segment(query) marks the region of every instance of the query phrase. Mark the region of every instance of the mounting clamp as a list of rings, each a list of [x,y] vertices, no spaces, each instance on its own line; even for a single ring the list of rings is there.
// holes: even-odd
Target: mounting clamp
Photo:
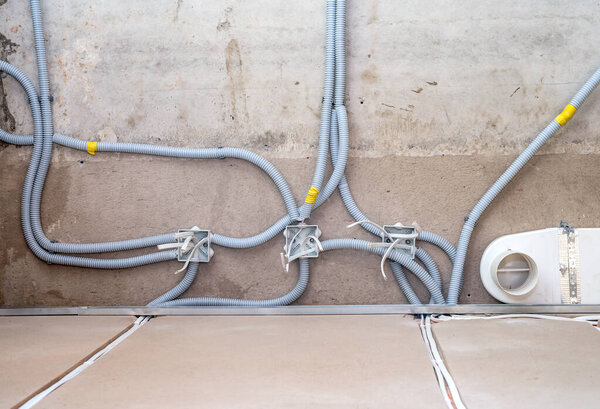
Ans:
[[[418,228],[414,225],[410,226],[405,226],[399,222],[393,225],[382,225],[384,233],[382,236],[382,242],[391,245],[393,244],[394,249],[399,249],[409,254],[414,259],[416,252],[416,240],[419,234]]]
[[[289,265],[291,261],[301,258],[317,258],[323,249],[319,240],[321,232],[317,225],[296,224],[286,226],[283,234],[286,240],[284,247],[283,246],[284,253],[281,253],[281,259],[285,270],[289,272]]]
[[[176,235],[178,247],[177,248],[177,260],[183,262],[209,262],[214,253],[213,249],[211,247],[212,234],[210,230],[201,230],[196,227],[191,229],[179,229]]]

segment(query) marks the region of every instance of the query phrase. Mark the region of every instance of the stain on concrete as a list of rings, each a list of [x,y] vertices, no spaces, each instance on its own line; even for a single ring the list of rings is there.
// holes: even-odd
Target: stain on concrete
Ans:
[[[218,291],[219,296],[234,298],[244,298],[247,291],[239,284],[225,277],[219,277],[216,283],[216,287]]]
[[[20,223],[20,202],[22,185],[27,167],[27,159],[20,158],[14,147],[8,147],[6,152],[0,152],[2,167],[0,174],[3,175],[0,185],[0,209],[2,209],[2,216],[0,216],[0,250],[0,305],[5,305],[8,294],[20,291],[14,288],[8,277],[12,270],[19,271],[24,257],[27,251]],[[3,177],[6,175],[11,175],[11,177]]]
[[[227,30],[231,27],[231,23],[226,19],[220,21],[217,26],[217,31],[220,31]]]
[[[378,21],[378,0],[376,0],[372,2],[371,7],[369,18],[368,17],[367,24],[369,25],[374,23]]]
[[[98,141],[105,142],[118,142],[118,138],[116,134],[113,129],[109,127],[106,127],[97,132],[96,137]]]
[[[220,20],[216,28],[218,32],[224,31],[228,31],[231,27],[231,24],[229,20],[229,16],[233,9],[230,5],[224,9],[224,14],[222,18]]]
[[[61,291],[54,289],[55,290],[50,290],[46,292],[46,296],[47,295],[51,297],[56,298],[60,300],[65,300],[65,298]]]
[[[16,121],[8,106],[7,95],[5,90],[2,76],[0,74],[0,127],[9,132],[14,132],[16,128]],[[0,60],[8,61],[8,56],[15,53],[18,45],[2,34],[0,32]],[[0,142],[0,151],[6,148],[7,144]],[[6,1],[4,3],[0,3],[0,5],[4,4]]]
[[[287,139],[285,133],[276,133],[268,131],[263,134],[257,136],[251,139],[245,146],[251,148],[259,146],[262,146],[263,148],[267,148],[267,150],[271,150],[275,149],[284,145]]]
[[[233,120],[242,116],[247,120],[249,119],[246,100],[247,97],[245,89],[245,84],[243,76],[243,64],[239,45],[236,39],[229,40],[229,42],[225,50],[225,57],[226,69],[230,82],[231,91],[230,92],[232,108],[231,118]]]
[[[420,86],[419,88],[411,90],[412,92],[417,93],[417,94],[422,92],[423,90],[422,86],[421,88]]]
[[[183,0],[177,0],[176,2],[176,6],[174,16],[172,21],[176,23],[179,18],[179,14],[181,7],[183,3]]]
[[[511,93],[510,97],[514,96],[517,92],[518,91],[519,91],[521,87],[520,86],[518,87]]]
[[[399,109],[406,112],[413,112],[413,111],[415,107],[414,105],[410,104],[405,108],[401,107],[397,108]]]
[[[312,113],[315,118],[320,119],[321,115],[320,111],[319,111],[315,108],[311,107],[310,105],[306,105],[306,108]]]
[[[436,86],[438,85],[437,81],[426,81],[427,84],[432,86]]]
[[[376,83],[379,79],[376,66],[372,65],[361,73],[361,79],[365,82],[371,84]]]
[[[74,162],[62,165],[54,164],[50,167],[42,200],[41,213],[42,221],[45,231],[49,239],[65,242],[76,242],[80,239],[72,236],[68,237],[51,237],[58,231],[62,230],[63,225],[67,225],[78,222],[69,216],[68,203],[70,197],[72,197],[71,186],[73,174],[80,172],[80,163]],[[82,192],[78,192],[74,197],[79,197]]]
[[[16,128],[16,122],[14,117],[10,111],[8,105],[6,92],[5,92],[2,78],[0,75],[0,127],[5,130],[9,132],[14,132]],[[9,145],[3,142],[0,142],[0,152],[5,149]]]

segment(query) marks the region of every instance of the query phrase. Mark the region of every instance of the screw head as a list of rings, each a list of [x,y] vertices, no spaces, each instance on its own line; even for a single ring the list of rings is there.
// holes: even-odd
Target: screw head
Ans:
[[[208,247],[208,243],[204,242],[206,243],[203,243],[203,247],[206,247],[204,248]]]
[[[385,241],[386,243],[390,243],[392,241],[388,238],[386,238]]]
[[[411,240],[410,239],[406,239],[405,242],[405,244],[411,244]]]

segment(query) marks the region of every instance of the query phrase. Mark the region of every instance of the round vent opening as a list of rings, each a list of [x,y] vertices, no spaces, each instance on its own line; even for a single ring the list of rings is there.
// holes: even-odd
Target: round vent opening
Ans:
[[[524,295],[528,293],[534,288],[537,283],[537,269],[535,264],[531,258],[525,254],[516,252],[510,252],[503,256],[497,264],[496,273],[497,282],[502,290],[512,295]]]

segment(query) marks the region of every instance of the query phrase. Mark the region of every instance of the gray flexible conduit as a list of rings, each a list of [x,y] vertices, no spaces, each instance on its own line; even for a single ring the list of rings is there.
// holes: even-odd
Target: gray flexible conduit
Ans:
[[[272,299],[262,300],[254,300],[227,298],[207,297],[183,298],[164,302],[153,305],[163,307],[178,306],[231,306],[254,307],[269,307],[287,305],[297,300],[303,293],[308,285],[309,277],[309,268],[308,259],[298,259],[299,272],[297,284],[291,291],[280,297]]]
[[[117,242],[81,244],[54,243],[47,239],[43,233],[39,213],[41,194],[51,155],[53,135],[47,72],[45,68],[45,47],[43,42],[42,23],[39,1],[32,0],[31,4],[41,93],[39,100],[34,87],[24,74],[7,63],[2,63],[3,70],[16,78],[26,90],[32,107],[36,137],[15,137],[13,141],[34,140],[34,153],[24,188],[22,211],[25,237],[35,255],[50,263],[113,269],[131,267],[176,258],[176,251],[158,252],[142,256],[120,259],[98,259],[66,256],[49,252],[41,246],[40,242],[47,245],[50,251],[89,253],[94,252],[102,252],[145,247],[175,241],[174,237],[170,234]],[[279,183],[280,190],[288,197],[288,209],[297,211],[292,196],[283,178],[273,166],[258,155],[239,149],[228,148],[211,150],[196,150],[192,152],[177,148],[172,149],[139,144],[108,144],[98,143],[100,151],[124,148],[119,151],[145,151],[150,154],[168,154],[185,157],[193,156],[220,157],[228,155],[254,161]],[[57,134],[59,142],[85,151],[87,143]],[[258,242],[265,239],[259,235],[250,239]],[[273,227],[266,231],[268,237],[272,233]],[[1,136],[8,136],[5,131]]]
[[[319,145],[316,166],[311,186],[320,191],[324,177],[328,152],[328,142],[330,129],[331,109],[333,101],[334,83],[334,71],[336,68],[335,42],[336,38],[336,0],[327,0],[326,25],[325,69],[322,106],[320,125]],[[312,203],[304,203],[300,209],[299,221],[303,221],[310,216],[312,209]]]
[[[490,204],[501,191],[515,176],[539,149],[561,126],[556,120],[552,120],[536,137],[529,145],[494,183],[474,207],[467,218],[461,232],[457,248],[457,252],[451,277],[448,293],[448,304],[453,305],[457,304],[464,280],[464,265],[467,251],[472,232],[476,225],[479,218]],[[570,102],[573,107],[579,108],[586,98],[600,82],[600,69],[598,69],[576,94]]]
[[[334,103],[335,107],[344,106],[345,102],[345,88],[346,66],[345,43],[345,24],[346,4],[345,0],[337,0],[335,20],[335,90]]]
[[[183,279],[174,287],[170,290],[166,292],[149,303],[147,306],[155,306],[177,298],[190,288],[197,274],[199,266],[199,263],[194,262],[190,263],[186,272]]]
[[[87,150],[87,142],[53,133],[49,86],[42,28],[43,27],[39,1],[32,0],[31,4],[40,88],[39,99],[34,87],[21,72],[8,64],[3,64],[5,71],[17,78],[26,89],[31,100],[36,136],[26,136],[12,135],[4,131],[0,131],[0,139],[10,143],[34,145],[34,155],[30,164],[28,183],[25,184],[23,200],[26,204],[23,209],[23,221],[28,243],[36,255],[47,262],[60,264],[75,265],[98,268],[123,268],[176,257],[176,251],[160,252],[132,258],[112,260],[65,256],[52,253],[57,252],[88,253],[116,251],[147,247],[175,241],[173,233],[136,239],[103,243],[70,244],[52,242],[44,235],[39,214],[39,204],[51,156],[53,142],[83,151]],[[252,237],[240,239],[214,234],[213,243],[219,245],[227,245],[238,248],[255,246],[268,240],[278,233],[294,219],[298,218],[298,211],[289,188],[281,175],[268,161],[253,153],[240,149],[233,148],[195,149],[164,147],[140,144],[106,143],[98,142],[96,146],[97,151],[111,151],[191,158],[214,158],[233,157],[247,160],[259,166],[269,174],[275,182],[283,196],[289,213],[264,232]],[[180,285],[163,295],[163,300],[178,296],[190,286],[197,271],[197,263],[192,263]],[[334,60],[332,42],[331,53],[331,72],[328,76],[331,83],[325,123],[328,131],[331,111]],[[335,13],[335,1],[330,1],[328,7],[330,11],[329,26],[332,33]],[[327,157],[327,143],[325,143],[322,170]],[[308,266],[305,274],[301,274],[300,284],[304,275],[308,278]],[[338,182],[330,180],[328,184],[335,186]],[[287,296],[277,299],[283,301],[291,298]],[[296,290],[303,288],[301,284]]]
[[[97,142],[97,151],[134,153],[185,158],[215,158],[230,157],[248,160],[260,167],[272,178],[278,187],[283,197],[289,214],[279,220],[265,231],[252,237],[242,238],[235,238],[214,234],[213,243],[217,245],[236,248],[245,248],[257,246],[271,239],[287,225],[298,218],[298,212],[307,207],[306,205],[297,210],[293,196],[281,174],[268,161],[256,154],[242,149],[231,148],[198,149],[180,148],[128,143],[115,143]],[[67,253],[95,253],[119,251],[152,246],[175,241],[171,233],[167,234],[136,239],[103,243],[70,244],[53,242],[44,235],[41,225],[34,216],[34,231],[39,243],[49,251]],[[334,69],[335,1],[329,0],[328,5],[328,40],[331,46],[326,56],[331,69],[327,71],[326,78],[325,95],[329,102],[323,105],[327,110],[327,119],[331,114],[331,104],[333,91]],[[83,151],[87,151],[87,141],[82,141],[55,133],[53,141],[59,144]],[[33,137],[27,136],[12,135],[2,131],[0,137],[8,142],[28,143],[33,141]],[[332,175],[327,185],[327,191],[320,195],[320,201],[314,207],[318,207],[331,193],[336,188],[338,175]],[[32,2],[32,13],[36,30],[41,33],[41,14],[39,14],[39,3]],[[40,77],[40,82],[47,83],[47,72],[44,78]],[[44,45],[36,41],[36,50]],[[325,144],[325,163],[327,155],[327,143]],[[37,55],[45,55],[43,48]],[[329,127],[329,120],[322,121]],[[343,169],[346,161],[339,167]],[[48,114],[50,110],[48,102]],[[328,131],[324,134],[328,137]],[[47,149],[52,150],[50,145]]]
[[[252,237],[244,238],[231,238],[215,234],[213,238],[213,243],[219,245],[230,247],[243,248],[252,247],[264,243],[273,237],[285,227],[297,214],[297,209],[293,195],[282,175],[272,164],[258,154],[237,148],[212,148],[204,149],[182,148],[129,143],[112,143],[98,142],[97,150],[101,152],[121,152],[141,154],[183,158],[206,159],[216,159],[224,157],[242,159],[251,162],[267,173],[278,187],[289,213],[264,232]],[[56,137],[58,143],[84,150],[86,142],[60,135]],[[59,248],[55,251],[66,251]],[[175,241],[171,236],[170,241]]]
[[[443,304],[445,301],[440,287],[437,283],[425,269],[413,260],[408,255],[401,251],[395,250],[390,252],[389,258],[393,260],[412,271],[424,284],[432,296],[436,304]],[[321,242],[324,251],[339,249],[350,249],[368,251],[382,256],[385,252],[387,248],[377,247],[369,247],[371,242],[355,239],[332,239]]]
[[[319,152],[315,174],[313,178],[312,186],[320,189],[324,174],[328,150],[328,140],[333,131],[336,135],[336,141],[339,127],[339,147],[340,153],[336,158],[334,170],[326,185],[318,195],[315,204],[304,203],[298,210],[300,221],[309,217],[313,208],[317,208],[326,201],[335,190],[343,175],[347,158],[349,138],[347,116],[343,106],[331,110],[334,84],[334,79],[340,78],[345,78],[345,63],[339,65],[338,61],[345,61],[344,39],[340,52],[337,37],[340,28],[343,35],[345,9],[338,4],[336,9],[336,1],[328,0],[327,5],[326,63],[324,93],[321,118]],[[197,270],[190,265],[184,279],[175,287],[155,300],[150,304],[163,306],[174,305],[248,305],[246,300],[219,298],[192,298],[172,301],[180,295],[190,287],[196,275]],[[289,216],[284,216],[262,235],[261,241],[266,237],[271,238],[293,221]],[[240,248],[241,240],[213,234],[213,243],[233,247]],[[252,305],[262,305],[266,302],[282,302],[282,297],[274,300],[262,301],[252,301]],[[338,124],[336,112],[339,108],[343,120]],[[303,277],[301,268],[298,284],[302,283]],[[337,87],[336,94],[343,93],[343,88]],[[308,264],[306,270],[306,279],[308,283]],[[341,26],[338,16],[342,15]],[[284,296],[283,301],[290,297]],[[334,68],[337,76],[334,78]],[[256,245],[261,244],[256,241]],[[266,233],[270,231],[271,235]]]
[[[49,263],[95,268],[112,269],[119,269],[175,259],[177,254],[173,251],[167,251],[133,257],[109,260],[67,256],[51,253],[42,248],[36,240],[33,231],[31,219],[31,212],[34,183],[38,167],[41,160],[43,148],[42,123],[42,115],[35,88],[29,79],[19,70],[4,61],[0,61],[0,70],[14,77],[24,88],[28,96],[32,109],[32,113],[35,132],[34,147],[29,167],[26,174],[21,205],[22,213],[22,226],[26,242],[37,257]]]
[[[236,248],[254,247],[271,239],[290,223],[309,217],[313,208],[319,207],[338,186],[344,203],[354,220],[368,220],[355,203],[344,174],[348,153],[348,121],[344,104],[345,84],[345,0],[327,0],[327,16],[325,77],[318,154],[312,186],[320,190],[324,177],[328,149],[335,169],[314,204],[304,203],[297,209],[292,193],[283,177],[273,165],[257,154],[238,148],[193,149],[142,144],[97,142],[97,151],[134,153],[185,158],[207,159],[228,157],[246,160],[258,166],[272,178],[282,195],[288,213],[263,232],[251,237],[235,238],[213,234],[213,244]],[[22,225],[26,241],[36,256],[50,263],[96,268],[115,269],[127,268],[177,258],[176,251],[161,251],[134,257],[115,259],[101,259],[68,256],[56,253],[101,253],[143,248],[176,241],[172,233],[127,240],[99,243],[57,243],[48,239],[43,232],[40,216],[41,197],[52,154],[53,142],[86,152],[87,142],[54,133],[42,16],[39,0],[30,0],[39,84],[39,97],[32,83],[22,72],[6,62],[0,61],[0,70],[14,77],[25,89],[31,106],[35,135],[16,135],[0,130],[0,141],[18,145],[33,145],[33,150],[24,185],[22,201]],[[566,121],[560,123],[555,119],[540,133],[483,196],[470,213],[463,227],[456,250],[449,241],[433,233],[422,231],[417,240],[431,243],[441,248],[454,263],[448,294],[448,304],[456,304],[464,281],[464,265],[470,237],[478,219],[498,194],[537,151]],[[181,302],[173,305],[234,305],[269,306],[292,302],[302,294],[308,282],[308,261],[301,258],[298,284],[289,294],[272,300],[241,300],[218,298],[198,298],[169,301],[179,296],[188,289],[197,273],[199,263],[191,263],[185,276],[178,285],[153,301],[151,305],[164,305]],[[421,303],[405,276],[402,266],[414,272],[431,293],[433,302],[444,302],[439,270],[434,261],[424,249],[418,247],[416,256],[424,264],[424,268],[402,252],[394,250],[390,256],[393,274],[410,303]],[[382,255],[385,248],[368,248],[369,243],[361,240],[337,239],[323,242],[324,249],[351,248],[370,251]],[[600,81],[599,68],[571,100],[570,104],[577,110]],[[373,225],[362,224],[363,228],[381,238],[381,233]]]
[[[335,139],[336,143],[336,156],[332,158],[334,169],[329,181],[317,199],[316,207],[322,204],[335,190],[344,176],[345,168],[347,161],[349,146],[349,131],[347,113],[344,100],[345,94],[346,61],[345,48],[345,0],[337,0],[335,31],[335,93],[334,110],[331,111],[331,118],[329,136],[329,140]],[[327,146],[326,151],[331,146],[329,141],[323,142]]]
[[[33,145],[34,139],[33,135],[18,135],[12,134],[0,129],[0,140],[9,144],[18,145]],[[35,91],[35,92],[37,96],[37,91]]]
[[[421,302],[408,281],[404,272],[400,264],[394,262],[390,262],[390,265],[395,278],[398,283],[401,290],[409,302],[411,304],[420,305]]]
[[[342,169],[338,185],[343,202],[345,206],[351,215],[356,221],[365,220],[369,220],[357,206],[352,196],[346,178]],[[407,279],[401,266],[391,260],[391,265],[393,273],[401,289],[408,301],[412,304],[422,304],[419,300]],[[335,110],[332,120],[332,130],[330,140],[330,150],[332,162],[338,164],[338,157],[342,152],[343,145],[342,142],[346,137],[340,133],[338,137],[336,122]],[[445,239],[435,234],[428,232],[421,232],[418,239],[429,242],[438,246],[444,250],[453,262],[456,251],[452,245]],[[425,265],[441,288],[441,277],[438,268],[434,261],[424,249],[419,248],[417,256]],[[365,223],[360,225],[374,235],[381,237],[381,232],[375,226]],[[334,174],[337,169],[334,165]]]
[[[176,241],[172,233],[120,241],[99,243],[71,244],[51,242],[47,243],[49,251],[68,253],[90,253],[113,252],[149,247]],[[264,243],[279,233],[296,218],[288,214],[280,219],[265,231],[254,236],[243,238],[234,238],[214,233],[212,243],[221,246],[235,248],[250,248]],[[79,150],[86,151],[87,142],[56,133],[53,139],[57,144]],[[33,145],[33,136],[14,135],[0,130],[0,140],[10,143],[17,141],[19,145]],[[152,153],[144,152],[149,145],[137,144],[125,144],[128,153],[142,153],[160,155],[154,149]],[[126,152],[125,150],[120,150],[119,143],[113,143],[113,146],[105,147],[102,142],[98,142],[98,150],[116,152]],[[180,151],[169,156],[185,158],[201,158],[198,153],[193,152],[185,157]],[[262,169],[269,174],[272,165],[256,154],[260,158],[263,165]],[[278,185],[280,192],[287,191],[291,198],[291,193],[285,181],[281,179],[282,183]],[[246,151],[249,158],[255,157],[253,153]],[[206,151],[206,149],[190,149],[194,151]],[[174,148],[182,150],[186,148]],[[294,214],[298,214],[296,208]],[[136,147],[134,151],[132,145]],[[278,175],[280,173],[275,169]]]
[[[335,110],[331,111],[330,130],[327,134],[336,142],[336,155],[331,158],[335,165],[331,178],[317,199],[315,208],[322,204],[333,192],[343,178],[348,151],[348,124],[346,110],[344,104],[345,82],[345,47],[344,43],[345,17],[345,0],[337,1],[337,9],[335,13],[335,85]],[[419,257],[425,264],[432,272],[441,289],[441,280],[438,269],[433,260],[424,250],[420,248]],[[444,245],[445,250],[452,252],[451,244],[438,236],[431,234],[431,240]],[[402,268],[398,265],[393,270],[395,276],[403,275]],[[406,296],[414,302],[416,297],[412,297],[414,291],[409,287],[406,292],[411,296]],[[331,10],[328,2],[328,23],[330,20]],[[324,103],[327,103],[329,94],[325,93]],[[323,123],[328,121],[322,121],[321,135],[323,135]],[[328,46],[330,38],[328,35]],[[300,211],[302,215],[302,207]]]
[[[68,253],[94,253],[122,251],[154,246],[175,241],[173,233],[128,240],[99,243],[71,244],[51,242],[46,244],[49,251]],[[116,143],[106,146],[102,142],[98,142],[98,151],[122,152],[186,158],[196,158],[209,159],[215,156],[208,156],[208,149],[173,148],[177,151],[164,151],[160,153],[155,149],[148,149],[148,147],[158,148],[156,146],[140,144],[124,144]],[[254,236],[243,238],[237,238],[229,237],[214,233],[212,243],[221,246],[235,248],[247,248],[257,246],[271,239],[280,232],[296,218],[288,214],[280,219],[265,231]],[[263,169],[276,183],[288,206],[294,200],[287,184],[276,169],[265,159],[251,152],[235,148],[214,148],[219,149],[219,153],[226,155],[230,152],[224,150],[234,149],[238,151],[235,156],[228,156],[247,160]],[[57,144],[79,150],[86,151],[87,142],[56,133],[53,139]],[[6,142],[17,141],[23,145],[33,144],[33,136],[12,135],[1,130],[0,139]],[[298,210],[293,207],[295,216]],[[243,159],[241,153],[247,154]],[[126,145],[121,149],[120,145]],[[255,162],[255,158],[261,159]]]

